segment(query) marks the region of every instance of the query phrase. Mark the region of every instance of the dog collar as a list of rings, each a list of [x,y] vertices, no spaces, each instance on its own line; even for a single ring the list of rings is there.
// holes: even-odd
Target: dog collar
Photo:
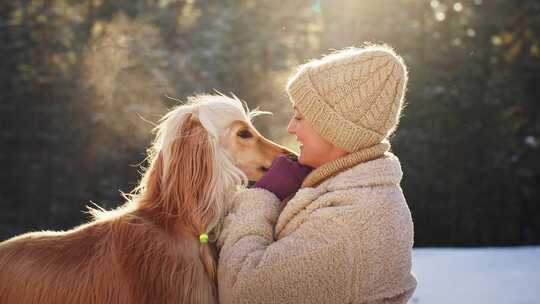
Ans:
[[[205,244],[208,243],[208,235],[205,233],[204,233],[199,236],[199,240],[201,244]]]

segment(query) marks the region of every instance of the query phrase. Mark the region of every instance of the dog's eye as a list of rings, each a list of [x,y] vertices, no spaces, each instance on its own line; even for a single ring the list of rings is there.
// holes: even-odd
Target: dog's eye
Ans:
[[[240,130],[239,132],[238,130],[237,136],[241,137],[241,138],[245,139],[253,137],[252,133],[247,130]]]

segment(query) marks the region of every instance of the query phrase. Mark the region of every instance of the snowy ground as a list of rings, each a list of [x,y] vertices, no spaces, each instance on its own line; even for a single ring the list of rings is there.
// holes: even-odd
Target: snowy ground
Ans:
[[[419,282],[415,293],[408,304],[446,304],[453,303],[467,304],[471,303],[478,304],[488,303],[493,304],[540,304],[540,247],[504,247],[502,248],[474,248],[468,249],[446,248],[426,248],[414,249],[413,256],[413,270]]]

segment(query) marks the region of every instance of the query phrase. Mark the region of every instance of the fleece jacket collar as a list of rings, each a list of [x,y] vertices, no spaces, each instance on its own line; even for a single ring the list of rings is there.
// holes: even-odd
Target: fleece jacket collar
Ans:
[[[292,225],[296,222],[305,220],[305,216],[297,216],[300,215],[306,215],[320,208],[329,207],[333,204],[332,200],[321,200],[317,201],[317,199],[327,193],[331,192],[356,188],[383,186],[399,185],[403,175],[399,159],[393,154],[388,152],[382,157],[374,160],[359,164],[348,170],[328,179],[314,188],[309,187],[300,189],[292,199],[288,202],[278,218],[275,230],[276,239],[280,237],[283,229],[288,225]],[[300,222],[295,224],[302,224]]]

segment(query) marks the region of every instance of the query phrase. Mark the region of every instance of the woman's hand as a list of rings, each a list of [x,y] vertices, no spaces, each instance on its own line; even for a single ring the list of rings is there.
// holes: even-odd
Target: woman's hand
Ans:
[[[256,182],[253,188],[260,188],[265,189],[275,194],[278,198],[281,201],[297,191],[301,186],[303,181],[313,168],[299,164],[295,156],[279,156],[274,159],[269,170],[260,180]]]

